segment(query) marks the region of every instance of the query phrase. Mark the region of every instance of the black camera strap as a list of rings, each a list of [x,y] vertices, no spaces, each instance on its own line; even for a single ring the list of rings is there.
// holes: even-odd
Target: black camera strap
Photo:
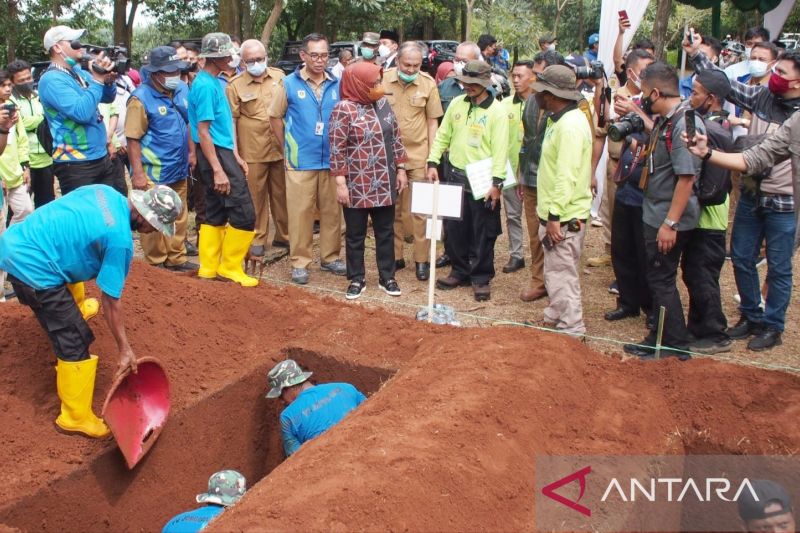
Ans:
[[[51,62],[47,70],[57,70],[65,73],[69,75],[79,83],[83,89],[88,88],[88,82],[75,72],[73,68],[68,69],[64,67],[53,62]]]

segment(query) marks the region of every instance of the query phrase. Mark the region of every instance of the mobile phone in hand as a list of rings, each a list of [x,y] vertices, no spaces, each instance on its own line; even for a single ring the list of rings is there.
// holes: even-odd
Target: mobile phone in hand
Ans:
[[[626,10],[619,10],[618,12],[620,20],[625,19],[625,20],[629,19],[628,15]]]
[[[554,246],[554,244],[550,238],[549,235],[545,235],[545,237],[541,240],[542,244],[546,250],[552,250]]]
[[[687,144],[689,146],[695,146],[694,138],[696,134],[695,117],[695,110],[690,109],[685,112],[685,128],[688,141]]]

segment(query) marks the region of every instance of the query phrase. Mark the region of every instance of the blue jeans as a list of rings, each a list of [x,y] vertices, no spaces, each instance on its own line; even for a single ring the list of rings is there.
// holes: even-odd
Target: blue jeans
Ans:
[[[744,192],[740,198],[736,210],[731,240],[731,252],[736,284],[741,299],[740,312],[746,319],[783,332],[785,323],[785,314],[789,304],[792,287],[792,261],[795,232],[795,215],[791,212],[777,212],[769,208],[757,209],[756,198]],[[761,298],[760,282],[756,264],[758,260],[761,244],[766,238],[766,254],[768,271],[766,304],[763,312],[759,306]]]

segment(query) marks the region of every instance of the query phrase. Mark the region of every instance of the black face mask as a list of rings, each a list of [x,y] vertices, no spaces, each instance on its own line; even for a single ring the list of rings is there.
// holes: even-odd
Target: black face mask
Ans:
[[[695,109],[697,113],[703,116],[707,114],[709,110],[710,105],[709,107],[708,101],[709,97],[706,97],[706,98],[701,105],[696,108]]]
[[[641,107],[644,112],[648,115],[652,115],[653,111],[652,106],[655,101],[651,97],[654,91],[655,90],[651,90],[649,94],[641,99]]]
[[[34,87],[34,81],[29,81],[31,82],[26,82],[15,85],[16,90],[22,95],[27,96],[33,93]]]
[[[198,70],[199,66],[200,65],[196,62],[192,63],[191,63],[188,69],[188,72],[195,72]]]

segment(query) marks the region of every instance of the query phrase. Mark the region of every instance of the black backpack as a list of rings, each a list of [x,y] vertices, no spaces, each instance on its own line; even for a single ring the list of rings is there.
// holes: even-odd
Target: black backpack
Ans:
[[[46,115],[36,129],[36,135],[39,142],[45,151],[52,156],[54,150],[53,143],[53,138]]]

